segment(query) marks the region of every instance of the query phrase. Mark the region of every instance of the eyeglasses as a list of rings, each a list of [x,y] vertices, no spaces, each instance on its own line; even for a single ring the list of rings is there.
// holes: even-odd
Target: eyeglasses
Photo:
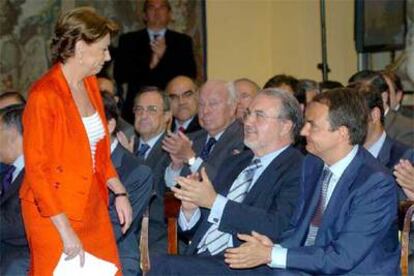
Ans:
[[[159,106],[152,105],[148,105],[150,106],[145,107],[138,105],[133,107],[133,112],[136,114],[141,115],[145,112],[146,112],[151,115],[156,115],[161,108],[157,107]]]
[[[190,90],[189,90],[179,95],[175,94],[172,94],[168,95],[171,102],[172,101],[178,101],[179,99],[184,100],[182,99],[187,99],[191,98],[194,94],[194,91]]]
[[[262,111],[258,110],[254,111],[250,111],[248,108],[244,113],[243,115],[243,119],[244,121],[248,120],[249,117],[251,117],[255,120],[260,121],[264,121],[267,119],[281,119],[277,116],[272,116],[268,115]]]

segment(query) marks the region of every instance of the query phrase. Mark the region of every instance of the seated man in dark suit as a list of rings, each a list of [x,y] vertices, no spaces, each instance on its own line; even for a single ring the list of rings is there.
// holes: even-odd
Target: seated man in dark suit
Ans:
[[[153,171],[154,183],[153,193],[155,197],[150,203],[149,226],[149,249],[152,254],[163,253],[167,253],[167,226],[164,217],[164,205],[163,200],[166,189],[164,179],[164,173],[166,168],[171,161],[169,154],[162,149],[162,141],[165,136],[167,126],[171,119],[171,115],[169,99],[158,87],[145,87],[137,96],[134,101],[134,112],[135,118],[134,127],[138,136],[134,137],[130,142],[121,141],[139,159]]]
[[[302,124],[302,113],[298,103],[294,97],[287,92],[275,89],[265,89],[256,96],[245,114],[244,125],[244,142],[251,150],[232,156],[222,165],[212,184],[204,169],[201,170],[201,179],[179,177],[178,182],[181,188],[172,187],[176,197],[182,201],[179,222],[181,230],[192,236],[190,244],[187,249],[186,256],[165,256],[153,258],[151,274],[158,275],[196,275],[200,273],[210,275],[219,275],[232,272],[225,264],[222,256],[225,249],[234,246],[238,246],[240,242],[237,237],[238,233],[249,233],[254,229],[261,231],[277,240],[289,224],[290,219],[297,205],[300,192],[300,173],[303,155],[291,145],[298,134]],[[271,269],[264,267],[262,273]]]
[[[115,100],[108,92],[102,93],[105,111],[105,113],[108,123],[108,127],[111,137],[111,158],[115,168],[121,181],[125,187],[131,204],[133,212],[133,218],[131,226],[126,233],[122,233],[115,205],[117,197],[112,193],[109,194],[110,207],[109,208],[110,216],[117,243],[120,258],[122,266],[122,271],[123,275],[137,275],[140,271],[139,260],[139,237],[142,217],[145,209],[147,208],[152,191],[153,181],[151,170],[140,161],[119,143],[116,137],[117,127],[117,121],[119,115]]]
[[[369,110],[361,94],[353,92],[350,88],[341,88],[328,91],[316,96],[306,110],[305,125],[300,133],[307,138],[307,149],[310,154],[305,158],[301,177],[302,183],[302,198],[301,203],[291,222],[291,226],[275,244],[266,236],[256,233],[252,235],[239,235],[239,238],[247,242],[236,248],[228,249],[225,254],[225,259],[231,268],[251,274],[263,265],[275,268],[272,275],[294,275],[298,274],[331,275],[353,274],[358,275],[399,275],[399,262],[400,252],[396,222],[397,214],[397,192],[394,180],[387,170],[369,153],[362,146],[367,129]]]
[[[6,164],[7,168],[1,175],[0,208],[0,275],[26,275],[28,272],[30,255],[21,213],[19,191],[24,175],[23,141],[22,132],[22,116],[24,105],[12,105],[0,110],[0,139],[1,143],[0,150],[0,162]]]
[[[199,106],[198,117],[203,130],[193,133],[188,137],[182,133],[173,133],[166,137],[163,142],[163,149],[170,153],[172,161],[166,172],[165,178],[167,186],[172,187],[175,183],[175,177],[179,175],[187,175],[199,171],[200,167],[205,167],[208,175],[210,179],[214,179],[224,160],[233,155],[240,152],[244,149],[243,138],[243,130],[242,123],[235,119],[235,113],[237,105],[237,95],[233,84],[217,80],[210,80],[203,85],[200,90]]]
[[[25,104],[26,102],[24,98],[19,92],[15,91],[7,91],[9,92],[4,92],[0,94],[0,109],[2,109],[8,106],[18,104]],[[0,173],[2,173],[7,167],[6,165],[0,162]]]
[[[349,80],[349,84],[358,83],[362,83],[369,84],[375,87],[380,91],[382,96],[384,108],[384,127],[387,134],[392,138],[398,141],[411,147],[414,147],[414,121],[398,113],[391,108],[390,107],[390,97],[391,93],[390,90],[394,89],[394,85],[390,79],[384,75],[379,72],[368,70],[364,70],[354,74]]]
[[[404,94],[404,88],[402,84],[401,78],[393,71],[385,71],[384,74],[385,75],[389,78],[394,85],[393,89],[390,89],[390,108],[394,110],[398,113],[402,115],[411,119],[414,119],[414,109],[408,106],[404,106],[403,104]]]
[[[384,128],[384,108],[381,93],[376,87],[368,84],[360,84],[362,83],[353,85],[356,90],[355,92],[361,92],[370,110],[368,121],[368,126],[367,135],[364,142],[364,147],[387,168],[391,171],[393,171],[395,165],[403,158],[405,158],[414,152],[410,147],[399,142],[388,136]]]
[[[117,94],[115,86],[113,82],[109,77],[100,76],[97,78],[100,91],[109,93],[114,99],[118,108],[122,107],[122,100],[121,96]],[[130,123],[126,122],[120,115],[117,121],[117,129],[123,133],[126,137],[127,139],[131,139],[135,132],[133,127]]]
[[[135,32],[131,32],[120,36],[117,53],[114,57],[114,76],[118,87],[121,88],[123,84],[127,84],[127,94],[122,114],[125,119],[132,124],[133,116],[132,111],[133,101],[137,93],[145,86],[155,86],[164,89],[169,81],[176,76],[182,75],[194,78],[196,77],[196,65],[193,52],[193,44],[192,39],[188,35],[176,32],[169,29],[167,27],[171,19],[171,6],[168,0],[145,0],[143,10],[146,28]]]
[[[166,88],[166,92],[169,96],[173,118],[171,125],[171,131],[174,132],[180,131],[187,134],[197,131],[201,129],[199,122],[197,113],[198,107],[198,89],[196,85],[192,79],[188,77],[184,76],[177,76],[169,82]]]

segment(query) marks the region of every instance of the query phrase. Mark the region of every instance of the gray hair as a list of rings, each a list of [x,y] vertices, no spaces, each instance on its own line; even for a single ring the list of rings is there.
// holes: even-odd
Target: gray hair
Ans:
[[[140,89],[134,99],[134,105],[137,104],[138,101],[141,95],[145,93],[154,93],[160,95],[161,99],[162,97],[163,105],[163,112],[170,111],[170,100],[168,96],[164,91],[159,88],[155,86],[144,86],[144,87]]]
[[[295,97],[290,93],[280,89],[276,88],[266,88],[258,93],[264,95],[277,98],[281,103],[281,110],[279,111],[278,118],[281,119],[291,121],[293,125],[293,128],[291,132],[291,136],[294,141],[299,137],[300,132],[303,125],[303,114],[299,103]]]
[[[250,84],[255,87],[256,91],[259,91],[260,90],[260,86],[257,83],[250,79],[246,78],[240,78],[235,80],[234,79],[234,84],[236,84],[240,82],[246,82]]]

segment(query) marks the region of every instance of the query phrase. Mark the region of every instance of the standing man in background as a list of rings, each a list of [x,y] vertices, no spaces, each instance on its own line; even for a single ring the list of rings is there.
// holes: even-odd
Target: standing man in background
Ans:
[[[144,86],[155,86],[164,89],[169,80],[179,75],[184,75],[192,78],[196,78],[196,66],[193,51],[193,43],[191,38],[184,34],[167,29],[167,27],[171,19],[171,6],[167,0],[145,0],[143,9],[146,28],[138,31],[125,34],[120,37],[119,42],[118,54],[115,58],[114,69],[114,76],[119,88],[124,84],[127,84],[127,95],[123,110],[123,117],[132,124],[133,120],[132,107],[135,94]]]

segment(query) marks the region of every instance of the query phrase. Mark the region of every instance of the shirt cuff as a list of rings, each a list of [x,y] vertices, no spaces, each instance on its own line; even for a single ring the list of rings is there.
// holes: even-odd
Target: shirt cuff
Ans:
[[[216,224],[219,225],[226,205],[228,200],[227,198],[219,194],[218,193],[210,211],[210,216],[209,214],[208,221],[211,223]]]
[[[198,171],[203,162],[203,160],[199,157],[198,156],[195,160],[195,161],[190,167],[191,172],[194,173]]]
[[[181,169],[177,170],[171,169],[171,164],[166,168],[164,176],[165,184],[165,185],[170,188],[176,185],[177,184],[176,179],[176,177],[180,176],[181,170]]]
[[[277,244],[275,244],[272,249],[271,254],[271,262],[267,265],[270,267],[275,268],[286,269],[287,257],[287,252],[288,250]]]
[[[189,230],[195,226],[199,220],[201,216],[201,212],[199,208],[197,208],[190,219],[191,220],[187,220],[182,209],[180,209],[178,221],[178,223],[182,230],[185,231]]]

